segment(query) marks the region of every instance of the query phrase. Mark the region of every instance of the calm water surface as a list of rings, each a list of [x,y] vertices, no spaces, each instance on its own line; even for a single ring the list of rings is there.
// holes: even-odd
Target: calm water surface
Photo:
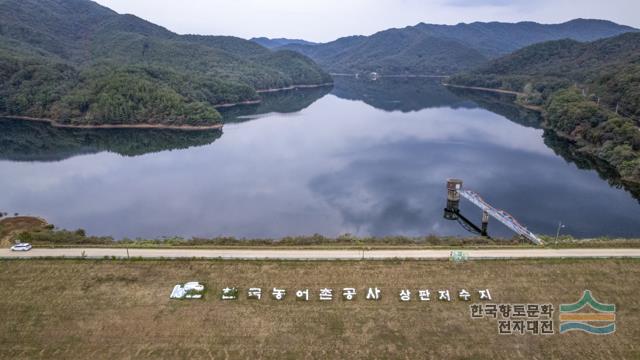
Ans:
[[[614,175],[593,160],[577,158],[568,145],[537,128],[537,115],[528,113],[493,95],[452,92],[428,80],[387,80],[375,82],[337,79],[334,89],[300,90],[269,96],[262,105],[225,110],[227,124],[222,132],[202,132],[107,130],[98,131],[53,129],[45,124],[0,120],[0,210],[42,216],[63,229],[85,228],[89,234],[122,237],[202,236],[271,237],[320,233],[329,236],[347,233],[362,235],[468,235],[458,224],[442,218],[446,201],[445,182],[448,177],[464,178],[466,188],[476,190],[495,206],[507,210],[536,233],[554,234],[559,220],[566,224],[564,231],[578,237],[609,236],[640,236],[640,207],[637,190],[618,186]],[[462,210],[468,218],[480,221],[481,212],[463,201]],[[488,228],[493,236],[512,236],[507,229],[493,221]]]

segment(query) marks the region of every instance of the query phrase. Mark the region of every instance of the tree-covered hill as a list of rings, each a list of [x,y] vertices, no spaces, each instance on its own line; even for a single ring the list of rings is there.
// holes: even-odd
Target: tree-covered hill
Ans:
[[[494,61],[472,72],[454,77],[449,81],[459,85],[507,89],[524,93],[519,98],[520,102],[544,107],[547,125],[560,134],[577,142],[583,151],[604,160],[615,168],[625,180],[640,183],[640,76],[640,33],[628,33],[614,37],[586,43],[569,40],[554,41],[533,45]]]
[[[216,105],[258,99],[256,90],[301,85],[311,85],[331,82],[331,78],[310,59],[290,51],[272,51],[253,42],[233,37],[180,35],[131,15],[122,15],[88,0],[0,0],[0,114],[49,118],[61,123],[80,124],[123,124],[206,125],[219,122],[220,116],[215,109]]]
[[[582,41],[590,41],[637,30],[606,21],[577,19],[563,24],[547,25],[530,22],[512,23],[501,23],[497,22],[485,23],[477,22],[469,24],[445,25],[420,24],[400,29],[391,29],[368,36],[354,36],[342,38],[329,43],[312,45],[298,44],[288,44],[283,47],[300,52],[310,57],[331,72],[344,73],[377,72],[396,75],[405,74],[451,74],[477,66],[497,57],[502,56],[529,45],[540,42],[567,38]]]
[[[393,29],[368,37],[351,37],[338,40],[332,43],[312,46],[306,45],[289,45],[284,47],[304,54],[312,58],[327,70],[336,73],[361,73],[376,72],[389,75],[418,74],[444,75],[484,64],[488,59],[477,51],[451,39],[436,37],[411,29]]]
[[[461,84],[523,91],[528,83],[534,87],[530,90],[547,94],[557,89],[580,83],[586,91],[600,97],[600,102],[614,108],[618,103],[620,111],[635,117],[640,117],[640,94],[637,89],[640,84],[640,33],[628,33],[614,37],[586,43],[569,40],[552,41],[533,45],[491,62],[488,64],[466,74],[454,77],[452,81]]]

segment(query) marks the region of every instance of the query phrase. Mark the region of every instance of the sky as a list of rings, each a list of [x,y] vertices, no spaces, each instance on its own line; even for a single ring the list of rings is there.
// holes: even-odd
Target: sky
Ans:
[[[507,22],[530,21],[545,23],[558,23],[577,18],[593,18],[604,19],[640,28],[640,0],[432,0],[181,0],[96,0],[101,4],[121,13],[133,14],[181,34],[230,35],[246,38],[265,36],[272,38],[276,37],[299,38],[323,43],[348,35],[369,35],[388,28],[409,26],[419,23],[456,24],[462,22],[487,21],[503,21]]]

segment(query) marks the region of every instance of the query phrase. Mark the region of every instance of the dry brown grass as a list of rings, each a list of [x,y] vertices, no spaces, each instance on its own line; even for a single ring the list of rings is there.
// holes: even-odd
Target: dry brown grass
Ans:
[[[32,217],[17,217],[0,220],[0,247],[8,247],[19,233],[23,233],[21,238],[37,247],[103,247],[136,248],[241,249],[251,248],[286,249],[448,249],[533,248],[541,248],[514,236],[510,239],[490,239],[482,237],[442,237],[431,235],[420,237],[391,236],[379,237],[356,237],[347,233],[332,239],[321,235],[301,236],[291,236],[278,239],[242,239],[231,237],[205,238],[192,238],[132,239],[116,240],[111,237],[97,237],[88,235],[81,229],[75,231],[61,230],[49,224],[43,219]],[[566,236],[560,237],[557,242],[554,237],[542,236],[546,248],[640,248],[640,239],[627,238],[619,239],[612,238],[576,239]]]
[[[43,230],[48,223],[44,220],[39,218],[33,217],[20,216],[20,217],[5,218],[0,220],[0,247],[9,247],[14,241],[14,237],[21,232],[30,231]]]
[[[21,358],[109,359],[118,358],[216,358],[361,358],[546,359],[596,358],[601,359],[638,359],[640,355],[640,261],[633,260],[485,261],[457,264],[445,262],[394,261],[374,262],[268,262],[34,260],[0,262],[0,345],[0,358]],[[469,319],[468,302],[400,303],[396,294],[403,287],[436,289],[490,288],[496,303],[575,303],[584,289],[590,289],[600,301],[617,304],[617,333],[608,337],[575,333],[543,337],[531,336],[499,336],[494,321]],[[223,286],[237,286],[244,290],[250,286],[316,289],[316,299],[307,303],[296,302],[291,296],[282,303],[270,299],[223,302],[211,291],[203,302],[169,301],[168,296],[173,284],[198,279],[218,291]],[[379,286],[383,291],[383,300],[377,303],[360,299],[354,302],[338,300],[328,303],[317,301],[317,290],[322,287],[349,287]]]

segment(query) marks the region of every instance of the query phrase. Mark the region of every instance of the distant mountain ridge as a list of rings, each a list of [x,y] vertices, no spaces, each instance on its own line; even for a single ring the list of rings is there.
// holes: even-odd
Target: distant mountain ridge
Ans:
[[[534,22],[505,23],[501,22],[476,22],[468,24],[463,23],[451,26],[445,25],[434,25],[421,23],[415,27],[430,34],[454,39],[472,48],[476,49],[489,58],[496,58],[533,44],[554,40],[570,39],[582,42],[588,42],[618,35],[627,32],[639,31],[632,27],[617,24],[611,21],[592,19],[575,19],[570,21],[558,24],[542,24]]]
[[[286,87],[293,85],[312,85],[331,82],[330,76],[304,55],[288,50],[272,51],[253,42],[239,38],[220,36],[179,35],[132,15],[122,15],[88,0],[0,0],[0,114],[47,118],[63,123],[77,125],[124,124],[148,124],[172,126],[191,125],[209,125],[219,123],[221,117],[215,109],[216,105],[259,99],[256,90]]]
[[[448,75],[478,66],[490,60],[535,43],[566,38],[582,41],[591,41],[638,30],[631,27],[616,24],[610,21],[598,20],[576,19],[565,23],[549,25],[531,22],[509,23],[492,22],[488,23],[477,22],[469,24],[445,25],[420,24],[400,29],[391,29],[379,32],[370,36],[352,36],[338,39],[328,43],[313,45],[290,44],[280,47],[297,51],[310,57],[328,71],[338,73],[377,72],[396,75],[407,74],[433,75],[444,74]]]

